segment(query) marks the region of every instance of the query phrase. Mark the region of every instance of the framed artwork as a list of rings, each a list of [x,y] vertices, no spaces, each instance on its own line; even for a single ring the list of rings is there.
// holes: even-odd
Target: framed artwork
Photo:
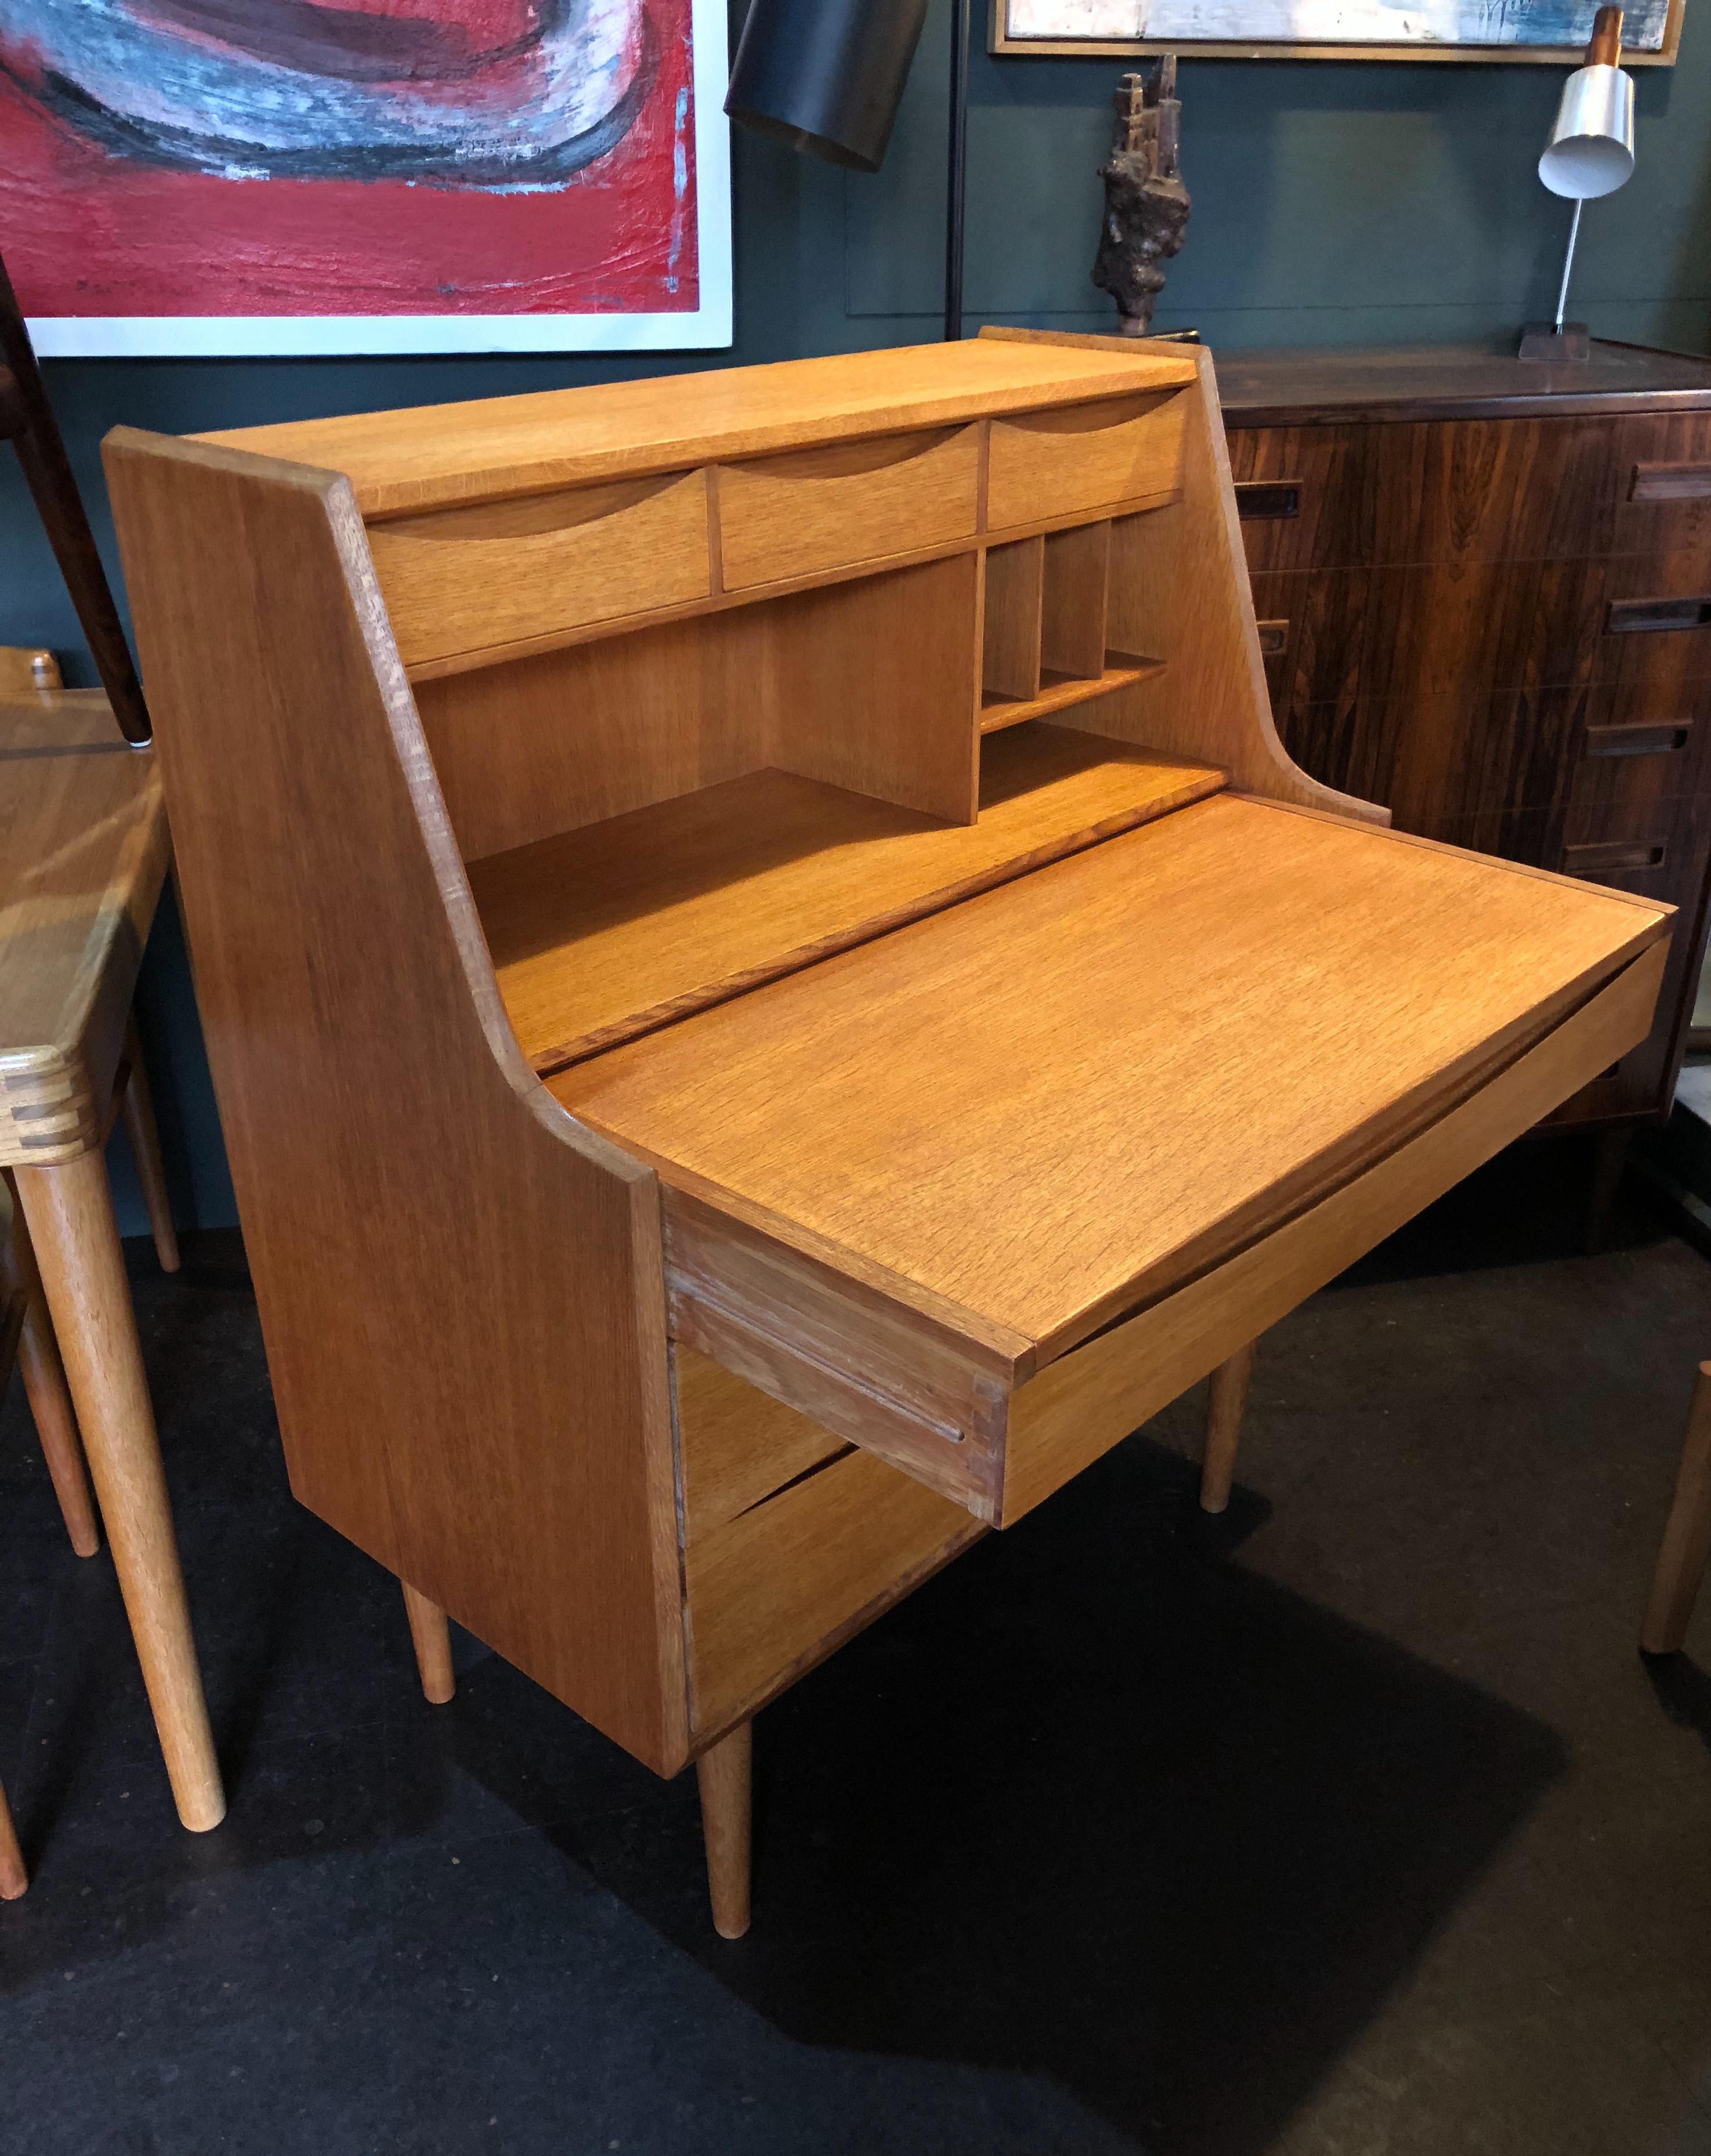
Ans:
[[[1179,57],[1537,62],[1571,68],[1584,56],[1598,0],[992,0],[991,50],[1003,55],[1116,57],[1174,51]],[[1623,15],[1623,66],[1674,65],[1685,0],[1631,0]]]
[[[43,357],[660,349],[728,346],[732,333],[726,0],[0,0],[0,248]]]

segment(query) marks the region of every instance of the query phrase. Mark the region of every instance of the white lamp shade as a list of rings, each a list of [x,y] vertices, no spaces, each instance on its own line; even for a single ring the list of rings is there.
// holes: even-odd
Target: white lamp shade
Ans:
[[[1580,200],[1597,199],[1616,190],[1626,182],[1634,170],[1634,95],[1631,78],[1617,65],[1585,65],[1568,78],[1548,144],[1539,162],[1539,177],[1547,189],[1561,197]]]

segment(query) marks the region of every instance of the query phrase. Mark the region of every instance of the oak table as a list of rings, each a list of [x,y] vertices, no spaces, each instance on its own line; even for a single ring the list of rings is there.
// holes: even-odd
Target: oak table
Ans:
[[[1207,1463],[1220,1495],[1250,1341],[1646,1035],[1668,950],[1669,907],[1410,837],[1292,763],[1272,724],[1210,359],[1169,344],[1007,334],[935,346],[177,440],[119,430],[106,458],[167,787],[196,981],[295,1494],[404,1581],[428,1691],[444,1697],[446,1611],[659,1773],[697,1766],[717,1928],[748,1923],[750,1722],[767,1702],[988,1530],[1010,1525],[1189,1386],[1225,1367]]]
[[[14,1183],[38,1263],[180,1818],[195,1831],[218,1825],[225,1808],[193,1646],[162,1465],[103,1158],[106,1114],[126,1050],[128,1017],[141,957],[170,858],[168,829],[154,756],[121,740],[104,695],[72,690],[0,698],[0,1163]]]

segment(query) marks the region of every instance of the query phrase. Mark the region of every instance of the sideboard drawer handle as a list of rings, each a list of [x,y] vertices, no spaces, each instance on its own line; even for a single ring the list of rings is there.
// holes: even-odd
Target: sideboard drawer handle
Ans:
[[[1280,656],[1286,653],[1288,647],[1290,624],[1287,619],[1260,621],[1256,624],[1261,654],[1265,657]]]
[[[1711,595],[1616,601],[1610,603],[1606,624],[1608,634],[1652,633],[1697,629],[1711,624]]]
[[[1299,516],[1301,482],[1297,480],[1275,481],[1251,480],[1236,482],[1235,486],[1239,516],[1244,521],[1293,519]]]
[[[1662,461],[1635,464],[1631,472],[1629,500],[1635,501],[1668,501],[1711,499],[1711,462]]]
[[[1690,737],[1690,723],[1671,725],[1617,724],[1588,726],[1585,731],[1585,752],[1587,757],[1614,757],[1671,753],[1684,749]]]
[[[1567,873],[1580,875],[1651,870],[1664,865],[1667,850],[1664,843],[1636,844],[1624,842],[1592,842],[1565,847],[1564,865]]]

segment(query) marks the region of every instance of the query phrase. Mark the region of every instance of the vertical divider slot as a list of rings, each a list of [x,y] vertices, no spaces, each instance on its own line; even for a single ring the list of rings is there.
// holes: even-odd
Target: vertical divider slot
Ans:
[[[982,685],[984,697],[1032,700],[1040,689],[1045,539],[1036,536],[987,551]]]
[[[1044,542],[1040,660],[1042,675],[1097,680],[1106,670],[1111,528],[1107,521],[1048,534]]]

